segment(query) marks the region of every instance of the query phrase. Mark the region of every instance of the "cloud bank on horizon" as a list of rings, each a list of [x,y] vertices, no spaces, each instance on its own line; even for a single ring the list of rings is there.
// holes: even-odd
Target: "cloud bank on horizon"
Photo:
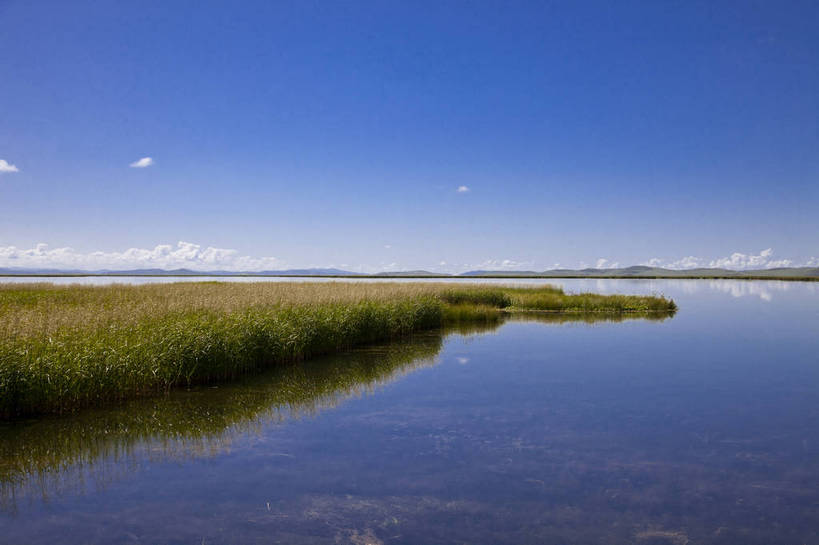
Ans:
[[[81,252],[69,247],[50,248],[48,244],[40,243],[29,249],[23,249],[12,246],[0,247],[0,267],[18,269],[48,269],[81,270],[174,269],[182,268],[201,271],[215,270],[244,272],[270,270],[286,268],[286,263],[276,257],[257,257],[241,254],[235,249],[219,248],[181,241],[175,245],[161,244],[151,248],[132,248],[122,251],[105,251]],[[733,253],[729,256],[710,260],[691,256],[668,262],[654,257],[642,265],[682,270],[704,267],[740,270],[753,270],[800,266],[819,267],[819,257],[812,257],[802,262],[789,259],[775,259],[773,250],[769,247],[758,254]],[[541,270],[561,268],[559,263],[550,267],[540,267],[533,261],[519,261],[508,259],[488,259],[474,264],[463,264],[462,272],[468,270]],[[351,268],[347,264],[338,267],[359,272],[377,272],[389,270],[397,270],[398,264],[394,262],[377,266],[361,265]],[[600,258],[595,262],[596,268],[616,268],[623,265],[605,258]],[[439,271],[447,266],[447,262],[439,262],[428,270]],[[587,268],[586,264],[582,263],[576,268]],[[403,270],[417,269],[417,265]]]
[[[798,263],[791,259],[773,259],[773,248],[767,248],[756,255],[737,252],[731,254],[730,256],[709,260],[693,256],[687,256],[671,262],[667,262],[657,258],[653,258],[641,264],[656,267],[661,267],[676,270],[685,270],[699,268],[718,268],[736,270],[747,270],[807,266],[819,266],[819,258],[813,257],[802,263]]]
[[[50,249],[47,244],[41,243],[30,249],[19,249],[14,246],[0,247],[0,267],[84,270],[96,270],[107,269],[116,270],[152,268],[167,269],[187,268],[197,270],[259,271],[281,266],[279,260],[273,257],[254,257],[241,255],[236,250],[211,247],[180,241],[176,246],[161,244],[151,249],[131,248],[121,252],[105,252],[99,251],[83,253],[68,247]]]

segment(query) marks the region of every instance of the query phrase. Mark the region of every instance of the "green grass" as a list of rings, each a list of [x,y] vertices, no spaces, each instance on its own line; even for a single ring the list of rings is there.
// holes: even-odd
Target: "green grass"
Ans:
[[[638,312],[675,312],[677,308],[673,300],[652,296],[612,295],[603,295],[586,293],[567,295],[560,291],[534,290],[523,288],[516,288],[507,290],[511,300],[510,309],[535,310],[555,312],[588,313],[598,312],[615,313]]]
[[[111,407],[91,408],[69,417],[57,416],[17,422],[0,422],[0,510],[11,509],[24,497],[43,497],[67,492],[66,488],[81,488],[97,463],[139,459],[139,449],[150,443],[152,460],[194,457],[227,449],[237,432],[252,430],[262,421],[277,421],[313,414],[336,405],[348,397],[362,394],[420,367],[431,365],[442,345],[443,335],[432,332],[401,341],[365,348],[326,358],[317,358],[302,365],[279,365],[266,372],[215,388],[204,387],[151,399],[133,399]]]
[[[498,321],[504,312],[537,311],[584,313],[674,313],[674,302],[661,297],[569,295],[554,287],[518,288],[495,286],[407,283],[219,283],[213,282],[97,287],[38,285],[0,285],[0,418],[11,418],[40,413],[62,412],[162,392],[175,387],[226,381],[264,368],[346,350],[354,346],[406,337],[417,331],[453,324]]]

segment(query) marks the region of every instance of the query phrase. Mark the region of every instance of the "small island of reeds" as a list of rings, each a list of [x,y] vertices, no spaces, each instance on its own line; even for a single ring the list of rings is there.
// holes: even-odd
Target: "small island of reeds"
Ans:
[[[670,315],[676,311],[676,303],[664,297],[584,294],[567,294],[554,286],[517,287],[435,283],[316,283],[288,282],[238,283],[202,282],[136,286],[118,285],[97,287],[38,284],[0,285],[0,416],[5,419],[41,413],[63,412],[161,392],[171,388],[225,381],[268,367],[350,349],[354,346],[405,337],[417,331],[467,323],[500,321],[508,313],[586,313]]]

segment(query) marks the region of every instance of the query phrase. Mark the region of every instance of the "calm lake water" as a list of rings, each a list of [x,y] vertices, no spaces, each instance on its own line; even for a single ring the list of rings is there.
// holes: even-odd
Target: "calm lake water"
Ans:
[[[262,543],[439,544],[483,543],[790,544],[819,543],[819,283],[713,281],[551,280],[571,291],[615,293],[662,293],[675,299],[681,310],[668,320],[580,321],[509,321],[493,329],[425,333],[405,342],[363,349],[275,371],[235,384],[194,390],[69,417],[0,424],[0,543],[125,543],[170,544]]]

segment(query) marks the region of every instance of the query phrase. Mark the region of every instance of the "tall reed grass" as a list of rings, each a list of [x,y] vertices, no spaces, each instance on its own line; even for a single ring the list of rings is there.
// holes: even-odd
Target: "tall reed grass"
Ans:
[[[416,369],[432,365],[442,345],[443,333],[432,331],[385,345],[381,344],[307,362],[303,365],[280,366],[214,389],[204,387],[151,399],[134,399],[109,407],[91,408],[67,418],[58,416],[17,422],[0,422],[0,511],[14,511],[18,503],[27,499],[81,491],[92,482],[96,487],[109,481],[112,462],[128,462],[121,465],[126,473],[141,465],[144,460],[172,460],[207,456],[227,449],[237,433],[252,431],[269,422],[283,421],[313,414],[337,405],[349,397],[363,394]],[[95,479],[94,471],[102,466],[106,475]]]
[[[222,283],[212,282],[99,287],[32,285],[0,285],[0,417],[7,418],[46,412],[60,412],[169,390],[174,387],[229,380],[267,366],[292,362],[365,344],[405,337],[413,332],[461,322],[490,322],[498,319],[501,310],[533,309],[557,312],[674,312],[674,302],[660,297],[569,295],[554,287],[518,288],[495,286],[410,283]]]

